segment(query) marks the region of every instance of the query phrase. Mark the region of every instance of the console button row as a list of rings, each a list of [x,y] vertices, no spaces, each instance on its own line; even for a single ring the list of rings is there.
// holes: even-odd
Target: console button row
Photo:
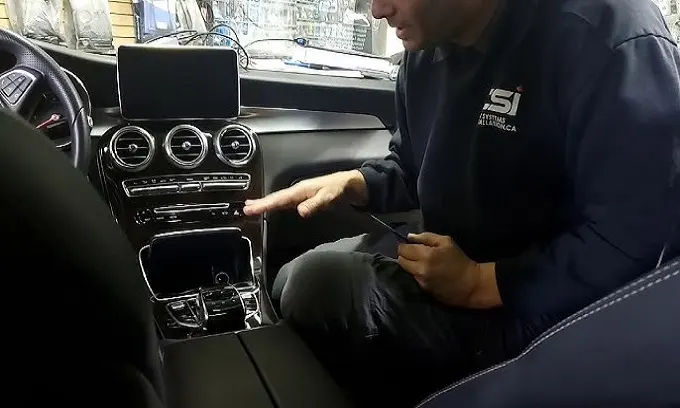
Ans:
[[[188,204],[142,209],[136,212],[134,219],[136,223],[141,225],[152,224],[162,224],[184,222],[201,222],[232,221],[237,220],[243,217],[244,202],[234,202],[230,203],[204,204]]]
[[[155,177],[127,180],[123,182],[123,187],[126,193],[129,197],[142,196],[149,196],[186,193],[223,191],[236,190],[244,190],[248,188],[250,183],[250,176],[247,174],[223,173],[217,174],[201,174]]]
[[[200,306],[198,298],[190,298],[175,301],[167,304],[166,309],[170,316],[178,326],[195,328],[199,328],[204,324],[208,317],[204,315],[205,306]]]
[[[194,297],[172,301],[165,305],[167,316],[165,323],[168,328],[175,329],[183,328],[194,329],[201,329],[209,320],[231,318],[234,313],[236,318],[245,316],[244,304],[238,291],[232,286],[228,286],[223,288],[202,293],[199,293]]]

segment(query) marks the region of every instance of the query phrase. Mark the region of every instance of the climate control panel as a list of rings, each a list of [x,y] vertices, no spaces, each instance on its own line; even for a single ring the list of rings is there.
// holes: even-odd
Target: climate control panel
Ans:
[[[204,192],[214,192],[223,191],[246,190],[249,188],[251,179],[250,175],[245,173],[207,173],[205,174],[198,174],[176,175],[152,177],[130,179],[123,181],[123,189],[128,197],[152,196]]]

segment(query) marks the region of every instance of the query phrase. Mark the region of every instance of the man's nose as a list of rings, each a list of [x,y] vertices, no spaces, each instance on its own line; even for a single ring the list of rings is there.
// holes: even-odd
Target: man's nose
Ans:
[[[375,19],[389,18],[393,16],[395,12],[395,10],[391,0],[373,0],[371,10],[372,8],[372,14]]]

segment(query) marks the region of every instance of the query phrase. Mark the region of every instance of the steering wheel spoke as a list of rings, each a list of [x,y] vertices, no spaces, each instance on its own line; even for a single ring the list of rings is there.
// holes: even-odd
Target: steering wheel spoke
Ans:
[[[70,129],[69,139],[70,143],[69,155],[74,166],[86,173],[89,169],[89,165],[91,145],[89,113],[76,88],[68,75],[50,55],[36,43],[12,31],[0,28],[0,50],[14,56],[17,62],[12,69],[0,74],[0,108],[7,109],[25,117],[27,113],[29,104],[37,99],[37,89],[41,89],[45,86],[49,87],[61,104],[63,118]]]
[[[29,68],[19,66],[0,74],[0,100],[4,106],[15,112],[19,112],[33,89],[40,80],[42,75],[38,72]]]

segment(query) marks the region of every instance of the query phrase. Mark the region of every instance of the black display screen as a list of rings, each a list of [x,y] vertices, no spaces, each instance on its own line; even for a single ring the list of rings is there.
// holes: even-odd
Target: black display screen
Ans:
[[[119,97],[122,117],[131,120],[220,119],[236,118],[239,114],[240,106],[240,91],[237,54],[235,50],[224,47],[127,45],[119,47],[117,56]]]
[[[208,288],[243,282],[252,280],[250,243],[238,233],[227,231],[206,231],[183,235],[159,237],[152,240],[147,256],[143,263],[147,279],[152,291],[159,297],[170,296],[202,288]]]

